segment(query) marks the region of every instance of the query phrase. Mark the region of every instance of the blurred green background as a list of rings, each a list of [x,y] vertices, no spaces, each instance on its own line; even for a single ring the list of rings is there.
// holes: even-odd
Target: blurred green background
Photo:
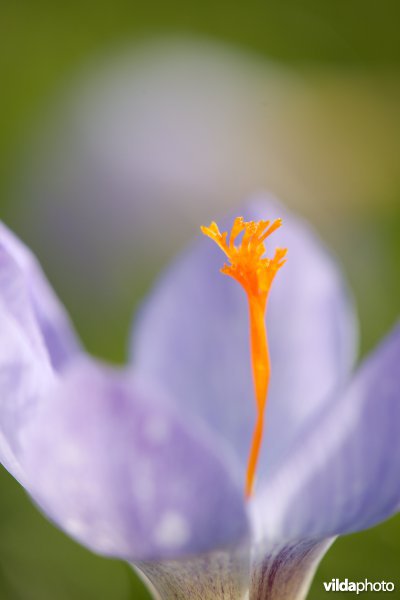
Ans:
[[[400,302],[400,77],[399,3],[344,0],[216,2],[204,0],[200,3],[168,2],[75,2],[61,3],[17,0],[12,3],[1,2],[0,23],[0,205],[1,217],[35,249],[70,313],[87,347],[94,353],[118,363],[124,358],[128,328],[133,311],[163,264],[195,230],[189,229],[169,250],[136,261],[135,240],[132,234],[132,249],[106,297],[96,297],[79,277],[80,262],[70,263],[65,255],[72,249],[55,235],[46,238],[47,208],[37,200],[41,184],[33,183],[37,157],[44,145],[38,140],[50,114],[57,120],[57,108],[78,74],[126,47],[167,36],[182,36],[186,41],[207,40],[212,44],[227,44],[234,57],[243,54],[248,62],[272,65],[275,74],[281,71],[291,84],[279,87],[273,108],[266,102],[265,112],[276,143],[276,156],[265,156],[265,179],[257,181],[253,172],[253,185],[269,186],[289,204],[308,217],[340,259],[355,296],[360,318],[362,355],[372,348],[398,317]],[[121,599],[149,597],[127,565],[93,556],[52,527],[34,508],[22,490],[3,469],[0,474],[0,598],[6,600]],[[395,518],[377,528],[339,539],[321,563],[309,597],[316,600],[324,593],[321,581],[337,578],[395,581],[400,596],[400,517]],[[39,167],[45,176],[46,151]],[[105,278],[113,264],[105,263]],[[242,191],[251,185],[247,179]],[[280,169],[275,169],[277,155]],[[55,204],[57,192],[52,189]]]

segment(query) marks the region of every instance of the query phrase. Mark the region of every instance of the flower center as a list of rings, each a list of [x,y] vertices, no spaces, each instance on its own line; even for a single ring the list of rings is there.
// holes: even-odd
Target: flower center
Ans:
[[[281,218],[274,221],[245,222],[242,217],[237,217],[234,221],[228,242],[228,232],[221,233],[216,223],[212,222],[209,227],[201,227],[202,233],[210,238],[218,245],[228,258],[229,264],[224,265],[221,272],[235,279],[244,289],[248,298],[251,360],[257,415],[250,451],[246,477],[245,494],[248,499],[253,491],[255,477],[262,439],[264,422],[264,417],[270,374],[270,363],[265,318],[267,299],[272,282],[277,272],[286,261],[287,249],[277,248],[273,258],[264,257],[266,238],[282,225]],[[235,243],[240,234],[243,234],[240,243]]]

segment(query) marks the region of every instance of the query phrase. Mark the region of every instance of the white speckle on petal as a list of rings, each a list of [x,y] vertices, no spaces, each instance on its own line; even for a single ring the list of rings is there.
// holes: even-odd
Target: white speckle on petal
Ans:
[[[158,417],[154,417],[149,419],[145,425],[144,433],[148,441],[155,444],[160,444],[165,443],[168,439],[170,431],[169,425],[166,420]]]
[[[98,552],[110,553],[117,552],[121,553],[129,551],[129,548],[120,532],[111,527],[106,523],[96,523],[96,532],[92,540],[93,544]]]
[[[161,547],[179,547],[183,545],[188,541],[190,534],[189,526],[186,519],[176,511],[171,510],[165,512],[160,521],[156,529],[155,538],[156,543]]]
[[[72,444],[65,444],[62,449],[62,455],[60,459],[64,465],[68,465],[72,466],[75,465],[79,465],[82,460],[82,456],[81,452],[79,448]]]
[[[115,549],[116,545],[114,538],[106,534],[98,534],[94,539],[93,541],[96,547],[99,552],[111,552]]]
[[[72,535],[81,535],[85,533],[86,529],[86,524],[82,521],[79,519],[73,517],[66,519],[65,526],[66,530]]]

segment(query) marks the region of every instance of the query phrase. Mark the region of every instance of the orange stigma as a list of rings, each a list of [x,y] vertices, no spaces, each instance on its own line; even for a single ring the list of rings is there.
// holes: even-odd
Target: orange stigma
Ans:
[[[273,258],[264,257],[266,238],[282,225],[281,218],[274,221],[245,222],[242,217],[236,217],[229,238],[227,232],[221,233],[216,223],[212,222],[209,227],[201,227],[202,233],[210,238],[218,245],[228,258],[229,264],[224,265],[220,272],[230,276],[240,283],[247,295],[249,310],[250,344],[253,379],[257,411],[257,417],[248,462],[245,490],[246,499],[252,495],[258,459],[263,435],[264,417],[270,374],[270,363],[265,318],[267,299],[272,282],[277,272],[286,261],[287,249],[277,248]],[[243,233],[241,241],[235,245],[238,236]]]

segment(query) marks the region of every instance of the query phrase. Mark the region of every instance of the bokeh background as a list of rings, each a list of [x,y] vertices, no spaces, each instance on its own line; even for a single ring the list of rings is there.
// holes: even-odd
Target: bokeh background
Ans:
[[[116,363],[124,360],[131,317],[162,267],[197,231],[197,226],[263,188],[271,191],[310,220],[340,260],[355,297],[360,317],[361,356],[370,350],[395,321],[400,309],[400,46],[398,1],[308,0],[166,2],[76,2],[18,1],[0,4],[0,217],[34,248],[90,351]],[[126,564],[93,556],[58,531],[39,514],[21,489],[3,469],[0,473],[0,598],[6,600],[117,600],[149,598],[146,591]],[[400,517],[395,518],[377,528],[339,539],[321,563],[310,594],[312,600],[324,594],[322,581],[337,578],[395,581],[400,596]]]

